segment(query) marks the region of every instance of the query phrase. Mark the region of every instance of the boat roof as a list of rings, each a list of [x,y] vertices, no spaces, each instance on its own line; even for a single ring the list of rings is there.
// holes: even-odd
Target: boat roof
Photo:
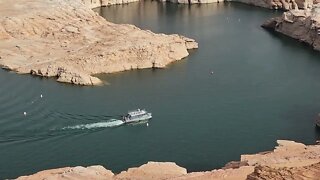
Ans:
[[[143,110],[139,109],[131,111],[130,111],[127,113],[131,116],[139,115],[147,113],[143,108]]]

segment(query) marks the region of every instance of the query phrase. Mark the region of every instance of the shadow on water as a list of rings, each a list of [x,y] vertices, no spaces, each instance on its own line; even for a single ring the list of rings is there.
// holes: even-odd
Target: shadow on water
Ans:
[[[285,46],[291,47],[296,49],[299,50],[307,51],[310,55],[312,55],[316,57],[319,57],[320,53],[319,51],[315,51],[312,46],[308,44],[305,42],[300,41],[292,38],[286,35],[282,34],[281,33],[270,30],[265,29],[261,27],[263,29],[268,32],[268,33],[274,40],[279,42]]]
[[[315,126],[315,139],[319,141],[320,141],[320,127],[319,126]]]

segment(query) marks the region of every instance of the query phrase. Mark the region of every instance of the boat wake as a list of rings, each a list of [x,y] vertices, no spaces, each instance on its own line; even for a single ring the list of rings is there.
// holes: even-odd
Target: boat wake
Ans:
[[[71,126],[69,126],[62,128],[62,130],[66,130],[71,129],[71,130],[82,129],[95,129],[100,128],[115,127],[123,125],[125,123],[121,120],[116,119],[112,119],[109,121],[97,122],[95,123],[83,124]]]

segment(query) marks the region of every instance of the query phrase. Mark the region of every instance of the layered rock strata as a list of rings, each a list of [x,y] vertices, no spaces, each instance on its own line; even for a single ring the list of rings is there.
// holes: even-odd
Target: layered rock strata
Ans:
[[[139,1],[140,0],[81,0],[86,6],[90,8],[94,8],[106,6],[115,5],[126,4]]]
[[[0,66],[18,73],[30,73],[34,75],[48,77],[57,77],[57,81],[83,85],[93,85],[102,84],[101,80],[91,75],[102,73],[110,73],[134,69],[151,68],[162,68],[174,61],[180,60],[188,55],[188,49],[197,48],[197,44],[194,40],[178,35],[172,35],[156,34],[150,31],[142,30],[132,25],[121,25],[110,23],[87,7],[78,0],[21,0],[8,3],[4,0],[0,0]]]
[[[273,31],[275,31],[298,40],[307,44],[311,46],[316,50],[320,51],[320,4],[312,6],[314,7],[310,10],[293,10],[286,12],[280,17],[273,18],[264,23],[262,26]]]
[[[316,1],[318,0],[159,0],[162,1],[168,1],[173,3],[192,4],[211,3],[217,3],[226,1],[230,1],[239,2],[255,6],[257,6],[272,9],[280,9],[284,10],[299,9],[307,9],[312,8],[313,4],[318,2]]]
[[[252,174],[248,175],[247,180],[266,180],[270,179],[275,180],[315,180],[319,179],[320,175],[320,163],[310,165],[301,167],[289,167],[276,168],[265,166],[257,166]]]
[[[187,4],[200,4],[213,3],[217,3],[222,2],[227,0],[161,0],[159,1],[168,2],[174,3]]]
[[[313,4],[314,4],[314,0],[237,0],[237,1],[248,4],[256,6],[258,6],[271,9],[281,9],[285,10],[298,9],[307,9],[312,8]]]
[[[278,145],[274,151],[267,152],[250,155],[242,155],[240,162],[229,163],[227,167],[221,169],[204,172],[197,172],[187,173],[186,169],[178,166],[174,163],[166,162],[167,163],[154,162],[150,162],[137,168],[131,168],[116,175],[101,166],[93,166],[85,168],[84,167],[64,168],[42,171],[30,176],[23,176],[18,178],[19,180],[62,179],[99,179],[122,180],[126,179],[145,180],[161,180],[165,179],[170,180],[203,180],[207,179],[214,180],[243,180],[247,179],[252,180],[277,179],[308,180],[317,180],[320,176],[320,145],[311,145],[307,146],[303,144],[291,141],[277,140]]]

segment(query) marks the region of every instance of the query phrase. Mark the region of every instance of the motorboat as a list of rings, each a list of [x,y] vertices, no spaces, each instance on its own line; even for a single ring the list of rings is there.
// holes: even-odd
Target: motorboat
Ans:
[[[123,119],[124,123],[131,123],[135,122],[146,121],[152,118],[152,113],[147,112],[145,109],[139,109],[131,111],[130,111],[126,114],[128,115],[123,116]]]

